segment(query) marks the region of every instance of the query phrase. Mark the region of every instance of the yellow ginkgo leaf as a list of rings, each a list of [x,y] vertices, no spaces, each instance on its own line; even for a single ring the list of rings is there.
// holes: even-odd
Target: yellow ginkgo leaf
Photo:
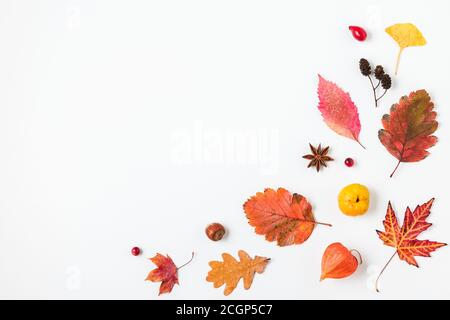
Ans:
[[[403,23],[399,24],[395,24],[385,29],[386,32],[396,41],[400,48],[398,55],[396,65],[395,72],[396,76],[398,72],[399,63],[401,55],[404,49],[408,47],[415,46],[422,46],[426,45],[426,40],[419,29],[415,25],[411,23]]]

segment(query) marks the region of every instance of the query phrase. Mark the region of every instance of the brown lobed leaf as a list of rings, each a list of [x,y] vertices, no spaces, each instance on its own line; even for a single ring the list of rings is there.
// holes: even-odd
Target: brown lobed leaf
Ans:
[[[399,103],[392,106],[389,115],[385,114],[382,119],[383,129],[379,130],[378,136],[380,141],[391,154],[398,159],[398,163],[391,175],[391,178],[401,162],[417,162],[422,160],[429,155],[427,149],[435,145],[438,140],[438,137],[432,135],[436,130],[438,126],[436,119],[436,114],[433,110],[434,105],[431,101],[429,94],[424,90],[419,90],[401,98]]]
[[[211,269],[207,275],[206,280],[213,283],[214,288],[218,288],[225,284],[224,295],[230,295],[237,286],[241,278],[243,279],[245,289],[248,290],[251,286],[255,273],[263,273],[270,259],[268,258],[256,256],[253,260],[245,251],[241,250],[237,253],[241,261],[237,261],[234,257],[227,253],[223,253],[222,256],[223,262],[219,261],[213,261],[209,262]]]

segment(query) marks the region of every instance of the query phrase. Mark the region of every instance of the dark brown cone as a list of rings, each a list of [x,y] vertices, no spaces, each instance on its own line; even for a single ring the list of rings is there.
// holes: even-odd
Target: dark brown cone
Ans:
[[[381,80],[384,74],[385,74],[384,69],[381,65],[379,65],[375,68],[374,73],[375,77],[377,80]]]
[[[390,76],[388,74],[384,74],[381,79],[381,83],[383,88],[386,90],[390,89],[392,85],[392,81]]]
[[[361,73],[365,76],[369,76],[371,73],[371,68],[370,64],[366,59],[362,58],[361,60],[360,58],[359,65]]]

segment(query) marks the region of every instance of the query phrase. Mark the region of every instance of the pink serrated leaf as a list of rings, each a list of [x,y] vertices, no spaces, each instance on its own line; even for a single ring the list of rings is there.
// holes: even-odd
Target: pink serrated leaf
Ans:
[[[326,124],[334,131],[340,135],[354,140],[360,144],[364,149],[365,147],[359,142],[359,135],[361,128],[358,111],[349,94],[336,85],[336,84],[325,79],[319,74],[319,82],[318,89],[319,103],[318,107]]]

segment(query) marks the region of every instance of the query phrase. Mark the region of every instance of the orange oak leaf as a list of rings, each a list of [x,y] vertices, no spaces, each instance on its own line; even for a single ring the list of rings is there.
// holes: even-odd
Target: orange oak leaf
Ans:
[[[241,278],[243,279],[245,289],[248,290],[251,286],[255,273],[259,273],[260,274],[264,272],[266,266],[270,260],[270,258],[256,256],[253,260],[245,251],[241,250],[237,253],[241,261],[237,261],[234,257],[227,253],[223,253],[222,256],[223,262],[219,261],[213,261],[209,262],[211,269],[208,274],[206,280],[213,283],[214,287],[218,288],[225,284],[224,295],[230,295],[237,286]]]
[[[179,267],[176,266],[173,261],[169,256],[165,256],[159,253],[157,253],[154,257],[149,259],[158,267],[150,272],[145,280],[155,282],[161,282],[159,291],[159,295],[171,292],[175,284],[179,284],[178,279],[178,270],[190,263],[194,256],[193,252],[191,259],[186,263]]]
[[[436,119],[436,114],[433,110],[434,105],[427,91],[423,90],[419,90],[401,98],[398,104],[394,104],[390,110],[390,114],[385,114],[382,119],[383,129],[379,130],[378,136],[380,141],[389,152],[393,156],[398,159],[397,165],[391,175],[391,178],[399,166],[401,162],[417,162],[422,160],[430,154],[426,149],[430,148],[435,145],[438,140],[436,136],[430,135],[435,132],[438,126]]]
[[[362,264],[362,258],[358,251],[354,249],[350,250],[340,243],[331,243],[326,249],[323,255],[321,265],[322,271],[320,279],[321,281],[328,278],[339,279],[347,277],[351,275],[357,270],[358,264]],[[357,253],[359,257],[359,263],[356,257],[351,253],[353,252]]]
[[[265,235],[266,240],[271,241],[277,241],[278,246],[286,246],[296,244],[300,244],[307,240],[313,231],[315,224],[320,224],[330,226],[330,224],[316,222],[314,218],[311,205],[304,196],[297,194],[292,194],[284,188],[280,188],[276,191],[272,189],[268,188],[263,193],[259,192],[245,203],[243,207],[250,224],[255,228],[255,232],[260,235]]]
[[[377,234],[384,244],[396,248],[395,252],[381,271],[376,282],[376,290],[378,291],[378,279],[395,256],[398,255],[400,259],[405,261],[409,264],[418,267],[417,261],[415,260],[414,256],[430,257],[430,253],[447,244],[426,240],[418,240],[417,236],[429,228],[432,224],[426,221],[430,213],[431,207],[434,201],[434,198],[427,202],[417,206],[412,212],[408,206],[404,216],[403,225],[400,227],[398,220],[390,202],[388,204],[387,212],[383,223],[385,231],[376,230]]]

